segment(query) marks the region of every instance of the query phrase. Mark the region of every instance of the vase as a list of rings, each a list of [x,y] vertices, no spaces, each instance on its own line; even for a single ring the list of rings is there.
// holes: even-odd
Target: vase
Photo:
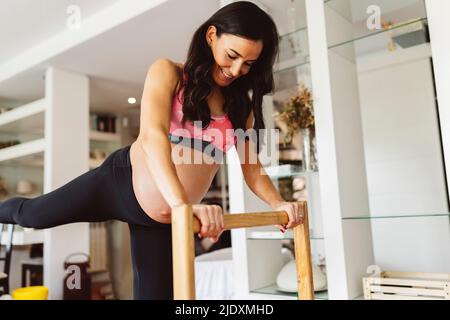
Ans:
[[[315,152],[314,147],[312,141],[313,136],[310,128],[302,128],[301,130],[302,142],[303,142],[302,149],[302,167],[303,171],[313,171],[316,169],[315,156]]]

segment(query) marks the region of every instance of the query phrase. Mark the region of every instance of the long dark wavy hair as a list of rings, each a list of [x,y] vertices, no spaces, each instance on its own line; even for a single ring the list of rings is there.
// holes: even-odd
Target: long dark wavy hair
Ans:
[[[183,71],[188,75],[184,84],[183,125],[187,120],[194,121],[202,121],[203,128],[207,127],[212,120],[210,110],[207,103],[207,98],[210,94],[215,84],[211,74],[215,61],[211,49],[208,45],[205,37],[208,27],[212,25],[216,27],[218,38],[223,34],[229,34],[256,41],[262,40],[263,48],[259,58],[252,65],[249,72],[235,80],[228,86],[221,88],[225,99],[224,110],[231,121],[235,130],[240,129],[245,130],[246,121],[252,109],[255,121],[253,127],[256,132],[260,129],[265,129],[262,111],[262,104],[263,96],[273,92],[274,84],[272,69],[275,62],[278,57],[278,32],[275,24],[271,17],[256,5],[247,1],[238,1],[223,7],[215,13],[197,29],[192,39]],[[258,155],[262,144],[257,133],[255,142]],[[248,92],[252,92],[251,99]]]

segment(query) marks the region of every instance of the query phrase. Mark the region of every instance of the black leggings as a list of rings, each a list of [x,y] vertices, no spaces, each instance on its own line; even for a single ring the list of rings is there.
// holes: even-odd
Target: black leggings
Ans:
[[[24,227],[39,229],[49,228],[65,224],[80,222],[98,222],[110,220],[118,220],[128,223],[130,231],[132,260],[134,277],[134,299],[173,299],[172,268],[172,254],[171,225],[160,223],[150,218],[139,205],[135,196],[132,185],[132,169],[130,159],[130,145],[112,153],[101,166],[85,173],[53,191],[38,197],[31,199],[20,197],[12,198],[0,203],[0,223],[18,224]]]

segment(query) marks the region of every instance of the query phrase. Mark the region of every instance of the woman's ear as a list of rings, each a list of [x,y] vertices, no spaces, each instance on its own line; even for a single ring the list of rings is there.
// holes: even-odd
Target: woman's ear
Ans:
[[[212,44],[212,42],[214,42],[216,38],[216,34],[217,30],[215,26],[213,25],[212,25],[208,27],[206,34],[206,40],[209,46],[213,45]]]

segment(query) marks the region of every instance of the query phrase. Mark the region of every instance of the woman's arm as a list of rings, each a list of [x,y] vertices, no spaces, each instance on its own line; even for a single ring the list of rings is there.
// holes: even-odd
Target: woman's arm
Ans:
[[[283,232],[287,229],[292,228],[303,222],[303,217],[300,205],[298,202],[286,202],[275,187],[259,161],[256,151],[256,147],[252,139],[248,139],[245,143],[244,152],[238,150],[238,153],[244,178],[246,183],[252,192],[269,205],[276,211],[287,211],[289,218],[289,222],[286,226],[276,225]],[[251,113],[246,124],[246,129],[251,129],[253,126],[253,113]],[[256,161],[249,162],[249,159],[256,159]]]
[[[147,167],[150,173],[157,185],[162,195],[171,208],[179,204],[188,203],[188,198],[182,185],[177,175],[175,166],[171,157],[171,146],[168,137],[170,122],[172,102],[179,78],[177,67],[170,60],[164,59],[159,59],[152,64],[148,71],[144,87],[141,103],[140,132],[138,138],[139,146],[144,150]]]
[[[265,172],[255,152],[256,147],[252,139],[248,139],[245,143],[244,154],[242,152],[238,153],[240,158],[241,166],[244,178],[247,185],[253,193],[273,208],[277,207],[281,203],[285,201],[281,196],[269,177]],[[246,130],[253,128],[253,112],[251,112],[246,124]],[[250,159],[256,159],[256,163],[251,162]]]

